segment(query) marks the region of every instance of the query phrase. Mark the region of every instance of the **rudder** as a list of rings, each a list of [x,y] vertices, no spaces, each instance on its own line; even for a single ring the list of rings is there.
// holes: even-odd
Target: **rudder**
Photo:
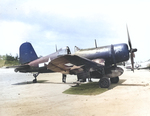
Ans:
[[[23,43],[20,47],[20,52],[19,50],[20,54],[20,62],[21,64],[25,64],[37,59],[38,58],[36,53],[32,45],[30,44],[32,43],[27,42]]]

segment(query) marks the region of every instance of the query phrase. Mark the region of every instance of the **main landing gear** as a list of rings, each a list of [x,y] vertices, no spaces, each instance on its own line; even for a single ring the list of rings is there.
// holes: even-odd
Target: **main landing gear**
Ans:
[[[38,73],[34,74],[33,75],[35,79],[34,78],[33,83],[37,83],[37,78],[36,77],[40,74]]]
[[[101,78],[99,82],[99,86],[102,88],[108,88],[110,86],[110,82],[109,78],[105,77],[103,78]]]
[[[109,78],[105,77],[103,78],[101,78],[99,82],[99,86],[102,88],[108,88],[110,85],[110,83],[118,83],[119,81],[119,77],[110,78],[110,81]]]
[[[110,78],[111,83],[115,83],[114,84],[119,82],[119,77],[113,77],[115,78]]]
[[[64,74],[62,74],[62,82],[66,83],[66,75]]]

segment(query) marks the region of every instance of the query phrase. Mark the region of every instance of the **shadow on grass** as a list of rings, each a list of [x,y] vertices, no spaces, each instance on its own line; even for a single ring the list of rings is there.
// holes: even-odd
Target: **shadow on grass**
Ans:
[[[122,83],[126,81],[127,80],[121,79],[120,79],[119,83],[115,84],[111,84],[109,88],[100,88],[99,86],[99,82],[95,82],[83,84],[79,85],[81,86],[72,87],[64,91],[63,93],[67,94],[82,95],[97,95],[105,92],[111,89],[112,89],[117,86],[122,84]]]
[[[91,83],[81,84],[80,86],[72,87],[64,91],[63,93],[67,94],[82,95],[97,95],[102,93],[108,90],[108,88],[100,88],[98,84],[98,82],[93,82]]]

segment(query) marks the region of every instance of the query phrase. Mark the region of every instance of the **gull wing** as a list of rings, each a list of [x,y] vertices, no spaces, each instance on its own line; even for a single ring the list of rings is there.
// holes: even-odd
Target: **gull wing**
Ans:
[[[60,57],[59,57],[53,60],[48,64],[47,68],[51,70],[56,72],[60,72],[68,74],[71,72],[69,71],[72,71],[76,69],[81,69],[83,67],[87,69],[92,69],[90,68],[94,69],[103,68],[104,66],[93,61],[86,58],[81,57],[76,55],[65,55]]]

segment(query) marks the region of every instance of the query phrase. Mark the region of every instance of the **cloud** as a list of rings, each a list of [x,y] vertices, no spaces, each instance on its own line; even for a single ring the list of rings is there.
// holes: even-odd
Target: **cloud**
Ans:
[[[18,46],[15,45],[19,45],[25,40],[26,40],[27,35],[28,37],[28,32],[33,29],[32,28],[30,25],[25,24],[21,22],[17,22],[13,21],[15,22],[5,21],[0,21],[0,30],[1,34],[0,37],[2,40],[1,44],[0,45],[1,54],[12,53],[17,53],[18,49]]]
[[[0,49],[0,54],[11,53],[18,54],[18,48],[22,42],[28,41],[32,43],[35,48],[40,55],[46,55],[55,51],[55,44],[57,44],[58,48],[68,45],[72,50],[75,45],[83,48],[94,47],[94,40],[97,39],[98,46],[108,45],[118,43],[127,43],[126,23],[128,24],[129,30],[133,45],[139,49],[140,49],[137,55],[140,60],[142,55],[140,55],[144,52],[143,48],[149,49],[149,45],[147,45],[149,41],[149,33],[148,31],[150,26],[148,14],[149,12],[149,2],[145,1],[142,2],[133,0],[134,1],[128,1],[128,0],[124,2],[116,0],[112,1],[100,1],[93,0],[92,2],[87,0],[78,0],[74,2],[67,0],[58,0],[54,1],[48,0],[27,0],[21,1],[11,0],[3,0],[0,4],[0,12],[1,16],[0,25],[0,30],[2,33],[0,36],[3,40],[3,44],[1,44]],[[150,57],[149,54],[145,57]]]

